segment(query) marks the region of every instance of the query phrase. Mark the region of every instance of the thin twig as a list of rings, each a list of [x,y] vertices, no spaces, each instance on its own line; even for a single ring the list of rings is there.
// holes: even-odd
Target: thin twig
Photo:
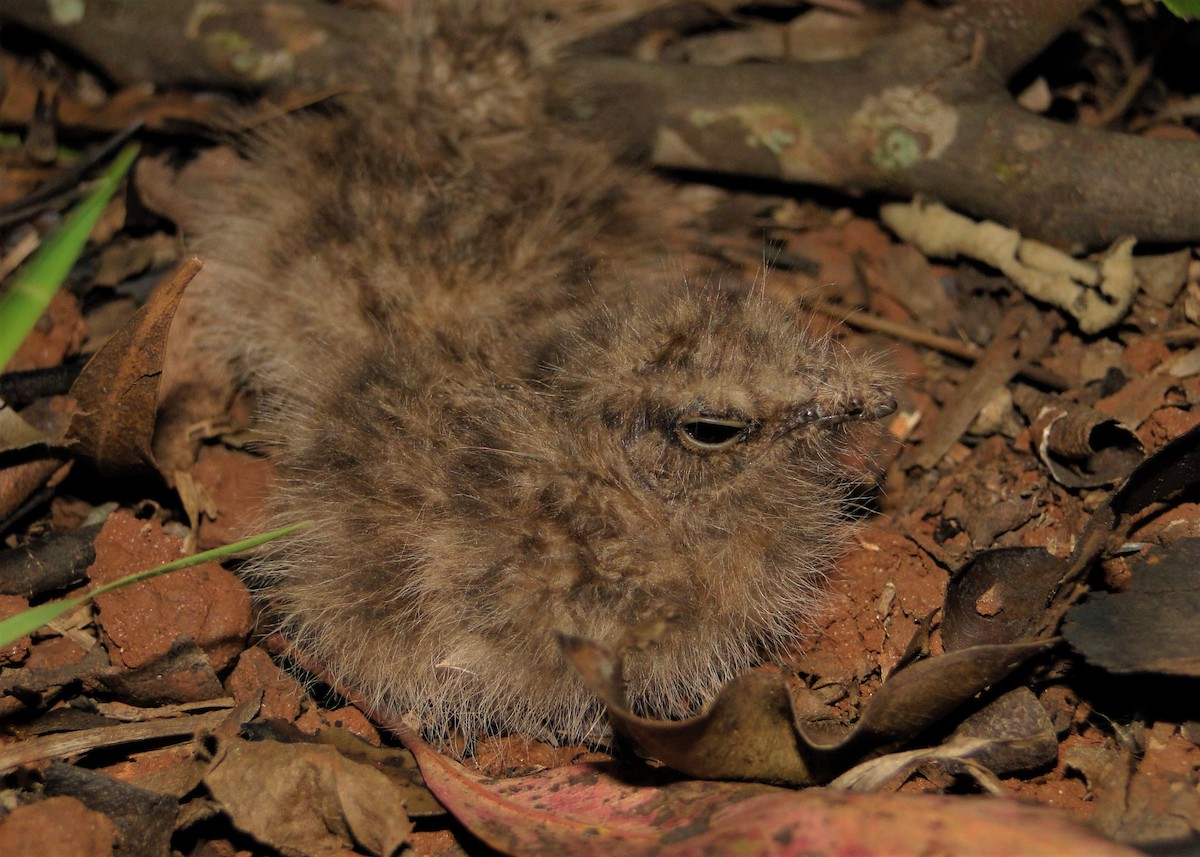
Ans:
[[[804,304],[815,311],[860,330],[879,333],[927,347],[974,364],[984,350],[971,343],[946,337],[915,326],[889,321],[858,310],[853,310],[823,301],[804,299]],[[1070,384],[1060,376],[1042,367],[1026,363],[1021,365],[1017,375],[1039,386],[1059,391],[1069,389]]]
[[[77,186],[84,176],[98,164],[108,161],[143,125],[140,120],[127,126],[63,173],[36,188],[24,197],[9,206],[0,207],[0,227],[5,227],[30,219],[56,203],[75,195]]]
[[[1089,119],[1081,117],[1081,124],[1098,128],[1108,127],[1121,118],[1150,79],[1154,68],[1154,60],[1146,60],[1132,68],[1124,84],[1104,109]]]
[[[215,728],[228,717],[229,712],[223,710],[210,713],[179,718],[175,717],[145,722],[136,722],[76,731],[70,733],[49,735],[17,743],[0,752],[0,774],[5,774],[17,768],[47,759],[71,756],[101,748],[192,735],[200,731]]]

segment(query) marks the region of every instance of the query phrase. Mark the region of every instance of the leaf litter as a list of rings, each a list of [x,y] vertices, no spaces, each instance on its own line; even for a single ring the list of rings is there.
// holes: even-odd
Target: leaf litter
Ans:
[[[1000,681],[1033,656],[1048,650],[1052,644],[1044,641],[978,646],[918,662],[892,673],[863,708],[855,725],[836,736],[818,734],[825,719],[819,713],[815,724],[796,717],[786,683],[778,673],[759,671],[746,673],[726,686],[708,709],[697,717],[679,721],[653,721],[630,712],[621,691],[620,660],[596,644],[569,638],[563,648],[590,688],[604,701],[615,730],[630,737],[644,754],[690,776],[706,779],[748,780],[802,786],[825,783],[868,755],[919,736],[975,696]]]
[[[1057,313],[1018,296],[1010,285],[966,265],[928,262],[891,238],[862,210],[809,207],[800,218],[781,204],[752,236],[741,221],[721,238],[721,254],[760,259],[763,228],[795,264],[772,273],[770,286],[787,294],[819,290],[825,302],[971,342],[977,363],[876,334],[846,336],[851,347],[886,348],[912,384],[892,429],[914,452],[878,451],[888,486],[881,519],[866,525],[831,585],[830,608],[802,654],[738,678],[706,713],[687,721],[655,724],[622,709],[618,656],[576,640],[569,644],[627,740],[654,762],[643,765],[627,747],[615,761],[579,763],[584,748],[550,747],[521,756],[536,740],[520,735],[484,770],[450,761],[398,727],[411,752],[395,748],[343,701],[277,670],[251,639],[245,591],[233,576],[189,580],[120,610],[111,603],[30,638],[0,673],[0,711],[17,746],[25,724],[89,715],[116,729],[99,707],[120,700],[165,717],[178,702],[254,705],[261,719],[245,724],[210,717],[192,745],[116,738],[64,763],[29,759],[22,774],[38,787],[7,781],[18,808],[0,823],[0,850],[20,855],[63,818],[75,826],[71,854],[113,853],[122,820],[102,807],[95,778],[63,774],[63,766],[177,801],[169,841],[254,842],[287,853],[390,853],[406,843],[420,851],[434,841],[407,821],[444,805],[465,828],[506,853],[693,853],[743,846],[752,854],[860,848],[863,853],[981,853],[1131,853],[1064,821],[1083,818],[1108,837],[1148,843],[1185,839],[1200,829],[1194,794],[1198,736],[1169,698],[1179,679],[1194,676],[1194,633],[1185,608],[1194,600],[1192,538],[1200,534],[1193,487],[1200,479],[1195,409],[1200,381],[1185,361],[1199,342],[1200,272],[1186,249],[1160,263],[1138,253],[1132,267],[1147,272],[1123,329],[1085,338]],[[168,288],[73,391],[90,416],[77,418],[70,438],[88,456],[125,475],[138,470],[143,501],[113,513],[80,475],[50,486],[43,477],[8,509],[36,499],[33,532],[66,533],[94,512],[108,518],[102,528],[165,555],[178,556],[183,522],[249,519],[245,489],[197,492],[187,515],[164,487],[176,473],[152,475],[153,385],[176,290]],[[78,588],[150,557],[106,559],[103,542],[97,565],[12,597],[23,603]],[[217,434],[193,481],[212,487],[243,468]],[[886,793],[896,791],[997,792],[1062,807],[1057,813],[986,798]],[[63,344],[52,362],[77,352],[82,340],[77,315],[46,326]],[[158,102],[163,112],[202,116],[209,108],[189,97]],[[736,201],[721,196],[696,217],[701,231]],[[125,98],[94,129],[124,124],[136,99]],[[1027,383],[1030,366],[1064,383],[1036,390]],[[27,88],[34,71],[24,65],[10,85]],[[331,751],[305,741],[340,734]],[[9,546],[27,545],[28,516]],[[311,778],[320,788],[289,792]],[[1054,640],[1063,617],[1067,645]]]
[[[900,857],[932,853],[993,855],[1056,854],[1132,855],[1138,852],[1086,833],[1052,813],[1008,801],[886,794],[855,794],[818,789],[797,791],[767,785],[683,779],[649,768],[631,770],[608,762],[562,767],[538,775],[497,780],[474,773],[431,749],[410,732],[405,740],[421,763],[428,785],[452,813],[492,847],[509,854],[649,855],[667,853],[685,855],[737,853],[776,854],[814,854],[887,853]]]

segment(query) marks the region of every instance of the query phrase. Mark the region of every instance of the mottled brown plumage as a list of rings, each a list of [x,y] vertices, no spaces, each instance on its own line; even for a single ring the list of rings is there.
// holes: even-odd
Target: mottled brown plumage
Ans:
[[[819,582],[844,538],[847,473],[840,457],[850,426],[893,407],[876,368],[807,330],[795,313],[759,293],[732,286],[692,285],[668,272],[649,180],[545,115],[541,82],[548,72],[537,41],[484,7],[464,16],[446,11],[412,22],[395,79],[374,93],[347,99],[335,116],[290,120],[259,145],[243,182],[208,199],[196,246],[210,264],[189,300],[199,347],[228,361],[266,399],[263,422],[276,437],[285,482],[275,507],[286,520],[313,519],[314,527],[273,551],[260,575],[289,632],[336,676],[388,711],[417,714],[430,729],[551,730],[575,739],[588,735],[602,714],[558,652],[556,633],[578,634],[620,648],[652,622],[668,620],[658,637],[625,657],[630,697],[646,712],[675,716],[692,709],[732,675],[793,641],[819,599]]]

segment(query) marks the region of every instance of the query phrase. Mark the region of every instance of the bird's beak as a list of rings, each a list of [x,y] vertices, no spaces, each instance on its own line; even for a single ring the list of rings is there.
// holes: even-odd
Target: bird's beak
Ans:
[[[784,430],[786,432],[813,425],[825,427],[851,422],[878,420],[891,414],[897,409],[897,403],[893,394],[883,389],[871,389],[866,395],[850,396],[840,400],[809,401],[799,406],[785,423]]]

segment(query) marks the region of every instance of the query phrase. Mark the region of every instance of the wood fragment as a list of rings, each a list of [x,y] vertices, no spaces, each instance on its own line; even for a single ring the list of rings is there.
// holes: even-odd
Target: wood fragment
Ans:
[[[20,767],[47,759],[71,756],[101,748],[189,736],[203,730],[214,729],[229,716],[226,710],[181,718],[171,718],[83,730],[77,732],[45,736],[15,744],[0,752],[0,774],[5,774]]]
[[[822,314],[862,331],[879,333],[927,347],[974,364],[984,356],[986,350],[972,343],[940,335],[918,327],[891,321],[857,310],[852,310],[821,300],[806,300],[805,305]],[[1069,390],[1070,384],[1058,374],[1029,362],[1022,362],[1017,369],[1017,375],[1037,385],[1058,391]]]

